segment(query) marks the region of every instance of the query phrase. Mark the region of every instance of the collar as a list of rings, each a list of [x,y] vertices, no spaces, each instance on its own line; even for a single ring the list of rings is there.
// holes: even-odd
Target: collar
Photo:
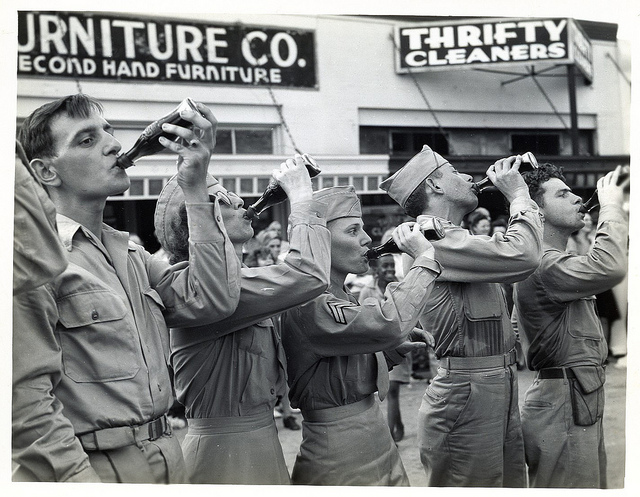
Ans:
[[[417,216],[416,221],[420,225],[422,220],[423,221],[427,219],[436,219],[440,221],[443,226],[458,226],[454,224],[454,223],[447,219],[437,216],[427,214],[424,214]]]
[[[73,238],[78,230],[81,230],[85,236],[89,237],[93,236],[90,232],[79,223],[59,213],[56,216],[58,232],[60,240],[67,251],[72,252],[72,246]]]

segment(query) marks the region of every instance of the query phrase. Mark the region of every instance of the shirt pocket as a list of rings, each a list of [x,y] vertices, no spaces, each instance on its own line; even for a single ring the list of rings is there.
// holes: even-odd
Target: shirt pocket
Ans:
[[[594,320],[592,316],[597,316],[596,300],[595,296],[583,297],[568,305],[567,320],[569,333],[574,339],[583,340],[591,340],[599,342],[605,339],[599,319]]]
[[[474,283],[472,284],[464,285],[462,292],[464,313],[466,317],[469,321],[477,321],[500,320],[502,316],[503,303],[505,299],[498,285],[494,283]]]
[[[63,367],[66,376],[78,383],[100,382],[129,379],[134,377],[140,369],[141,355],[135,331],[126,318],[128,311],[123,301],[116,295],[108,291],[96,290],[67,296],[58,300],[59,320],[63,328],[57,328],[62,354]]]

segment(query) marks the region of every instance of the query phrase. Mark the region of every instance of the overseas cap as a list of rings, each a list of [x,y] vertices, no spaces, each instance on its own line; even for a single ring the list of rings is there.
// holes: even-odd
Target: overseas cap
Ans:
[[[434,152],[429,146],[424,145],[421,151],[412,158],[400,169],[390,177],[381,183],[379,187],[387,192],[389,196],[404,208],[408,198],[425,179],[439,167],[449,162],[436,152]]]
[[[177,181],[177,173],[167,183],[162,190],[158,199],[154,218],[155,234],[164,249],[170,252],[173,245],[174,231],[176,227],[180,224],[179,210],[181,205],[185,199],[183,192]],[[206,175],[207,187],[210,194],[214,194],[220,190],[223,189],[216,178],[209,174]]]
[[[362,213],[360,201],[355,192],[355,188],[351,185],[347,186],[339,186],[321,189],[313,193],[313,199],[321,202],[327,205],[326,222],[332,221],[336,219],[347,217],[362,217]]]

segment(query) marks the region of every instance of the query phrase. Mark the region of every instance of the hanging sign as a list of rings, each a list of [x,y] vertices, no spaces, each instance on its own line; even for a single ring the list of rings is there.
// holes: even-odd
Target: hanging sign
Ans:
[[[461,68],[477,68],[519,64],[547,63],[562,64],[575,64],[590,82],[593,76],[592,49],[590,40],[574,20],[566,18],[526,18],[522,19],[484,19],[460,21],[426,23],[395,27],[396,72],[400,73]]]
[[[184,20],[133,17],[115,14],[74,12],[43,12],[19,11],[18,16],[18,75],[129,81],[135,81],[299,87],[317,87],[314,32],[309,30],[222,24]]]

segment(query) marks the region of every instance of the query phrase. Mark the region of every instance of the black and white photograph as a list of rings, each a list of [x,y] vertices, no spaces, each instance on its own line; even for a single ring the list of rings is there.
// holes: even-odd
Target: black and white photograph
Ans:
[[[2,4],[3,106],[2,157],[16,164],[3,189],[5,239],[0,300],[4,329],[1,485],[6,495],[171,494],[183,491],[198,494],[324,495],[343,491],[366,495],[464,492],[524,491],[554,493],[574,489],[607,489],[623,495],[640,488],[638,430],[635,424],[639,378],[636,297],[638,291],[637,200],[632,183],[638,124],[633,76],[637,68],[640,7],[630,0],[615,0],[595,6],[572,0],[525,2],[346,1],[309,5],[287,1],[191,4],[14,0]]]

